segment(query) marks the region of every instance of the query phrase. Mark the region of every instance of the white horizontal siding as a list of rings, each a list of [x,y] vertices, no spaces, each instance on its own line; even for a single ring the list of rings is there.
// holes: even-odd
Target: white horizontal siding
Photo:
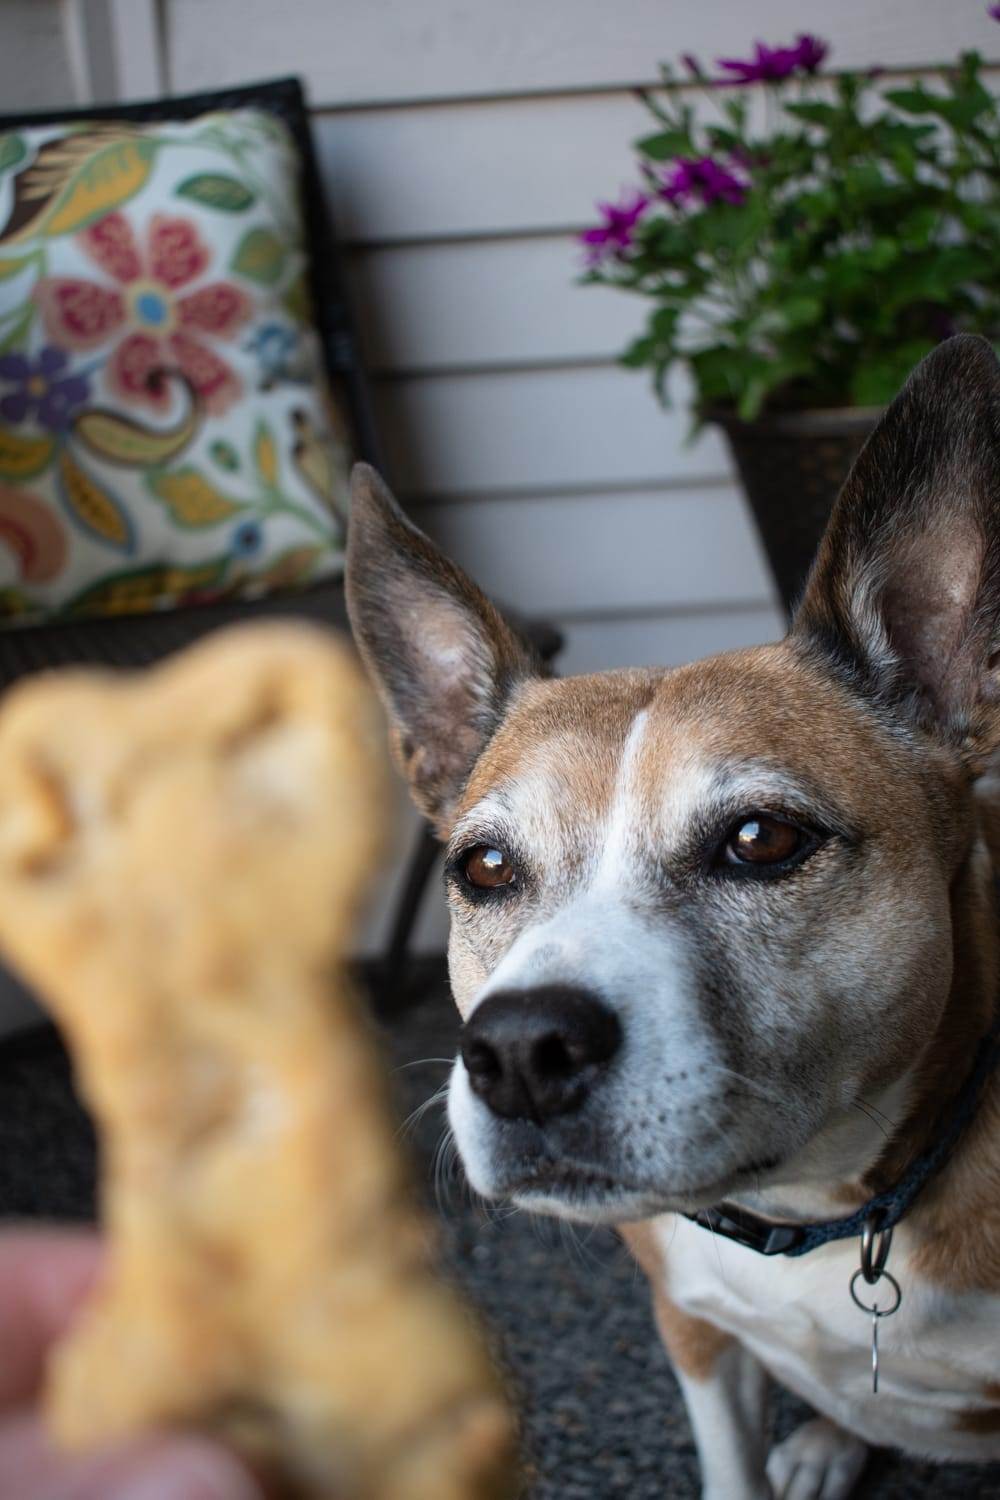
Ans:
[[[602,286],[577,284],[582,262],[578,245],[568,235],[519,239],[395,246],[355,252],[348,265],[352,296],[359,315],[366,363],[376,374],[393,370],[435,372],[451,368],[616,358],[627,342],[638,333],[649,311],[645,301]]]
[[[0,111],[14,112],[76,102],[77,79],[74,72],[75,59],[71,54],[71,42],[67,34],[65,8],[60,0],[0,0]]]
[[[716,480],[729,476],[730,467],[721,437],[707,429],[696,442],[686,442],[691,419],[679,380],[677,404],[667,411],[660,406],[644,377],[613,367],[547,369],[409,377],[377,384],[376,397],[392,471],[403,494],[462,494],[495,490],[611,486],[665,481]]]
[[[213,87],[269,72],[304,72],[316,103],[370,102],[614,86],[654,80],[657,62],[690,50],[709,60],[719,55],[744,55],[757,34],[777,43],[805,30],[833,37],[838,67],[864,67],[875,61],[900,65],[931,64],[953,55],[961,44],[998,52],[998,37],[978,0],[876,0],[769,0],[752,8],[731,0],[529,0],[291,0],[168,0],[165,11],[172,82],[175,88]]]
[[[565,637],[566,645],[559,664],[563,675],[604,671],[626,666],[651,667],[675,667],[724,651],[763,644],[781,638],[785,629],[784,618],[776,605],[770,602],[750,607],[673,612],[620,619],[555,620]]]
[[[649,129],[649,115],[634,96],[624,93],[387,108],[320,115],[315,122],[315,139],[325,179],[329,183],[337,229],[348,241],[378,242],[550,231],[583,224],[592,217],[594,199],[612,194],[635,177],[629,142]]]
[[[589,494],[569,498],[483,499],[465,504],[425,505],[413,510],[414,519],[497,598],[526,614],[553,616],[638,608],[661,609],[667,600],[673,606],[770,604],[773,596],[767,570],[742,497],[731,486],[709,486],[695,491]]]

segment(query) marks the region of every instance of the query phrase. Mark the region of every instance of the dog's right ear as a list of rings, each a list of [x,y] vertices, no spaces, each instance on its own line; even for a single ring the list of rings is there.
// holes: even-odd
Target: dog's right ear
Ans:
[[[357,464],[353,471],[346,569],[346,602],[356,641],[388,712],[394,753],[409,782],[415,802],[443,837],[447,833],[454,806],[482,749],[497,728],[516,685],[539,673],[538,663],[526,644],[514,633],[483,593],[406,518],[379,475],[366,464]]]

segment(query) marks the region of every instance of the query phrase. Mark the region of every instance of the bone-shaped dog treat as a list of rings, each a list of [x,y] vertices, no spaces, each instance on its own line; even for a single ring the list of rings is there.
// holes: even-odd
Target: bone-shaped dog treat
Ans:
[[[113,1440],[154,1425],[193,1423],[223,1435],[280,1478],[288,1493],[334,1500],[469,1500],[511,1493],[510,1422],[492,1370],[467,1313],[429,1270],[430,1231],[412,1204],[386,1101],[385,1078],[340,963],[380,841],[388,795],[373,705],[346,647],[305,626],[267,625],[233,630],[144,675],[54,674],[14,690],[0,711],[0,942],[17,969],[46,996],[69,1042],[101,1135],[104,1221],[110,1242],[108,1278],[51,1365],[47,1407],[57,1439],[73,1447]]]

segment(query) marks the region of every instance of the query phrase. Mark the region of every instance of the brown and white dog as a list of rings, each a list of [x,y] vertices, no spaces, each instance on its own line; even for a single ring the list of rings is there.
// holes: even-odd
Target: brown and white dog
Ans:
[[[349,549],[348,596],[356,637],[388,708],[396,750],[417,802],[447,843],[451,979],[466,1029],[450,1083],[449,1116],[470,1181],[481,1193],[575,1220],[618,1224],[651,1278],[657,1321],[685,1394],[710,1500],[846,1496],[873,1442],[944,1461],[1000,1459],[1000,1083],[991,1076],[956,1150],[896,1229],[890,1266],[903,1291],[900,1310],[882,1323],[880,1393],[871,1393],[871,1322],[848,1298],[859,1241],[843,1239],[795,1259],[767,1259],[680,1216],[723,1201],[782,1222],[840,1219],[895,1182],[943,1129],[998,1005],[998,935],[994,883],[1000,851],[1000,797],[991,803],[990,762],[1000,747],[1000,368],[986,342],[964,336],[940,346],[916,371],[865,447],[838,503],[789,635],[781,644],[726,654],[675,670],[631,670],[547,681],[483,594],[406,520],[372,470],[357,472]],[[763,1406],[768,1375],[798,1393],[820,1413],[767,1456]]]

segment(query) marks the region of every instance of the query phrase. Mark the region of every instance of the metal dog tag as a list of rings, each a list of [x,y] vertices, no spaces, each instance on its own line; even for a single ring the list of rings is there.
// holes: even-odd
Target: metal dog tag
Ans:
[[[850,1291],[852,1299],[861,1310],[871,1315],[872,1323],[872,1384],[873,1394],[878,1394],[879,1364],[878,1326],[881,1319],[890,1316],[898,1310],[901,1302],[901,1289],[893,1276],[885,1270],[879,1271],[876,1281],[887,1280],[894,1296],[892,1303],[883,1309],[879,1308],[877,1300],[869,1306],[862,1301],[856,1291],[856,1282],[865,1274],[859,1269],[852,1277],[850,1284]]]
[[[878,1393],[879,1354],[878,1343],[878,1322],[880,1313],[876,1302],[872,1311],[872,1385],[873,1395]]]
[[[851,1278],[849,1289],[853,1301],[858,1308],[872,1316],[872,1393],[877,1395],[879,1386],[879,1321],[897,1311],[901,1303],[901,1290],[897,1281],[885,1268],[892,1237],[891,1229],[878,1233],[870,1220],[865,1226],[861,1239],[861,1265]],[[874,1289],[882,1281],[886,1281],[894,1295],[890,1305],[880,1309],[877,1299],[869,1306],[861,1300],[856,1289],[859,1278]]]

